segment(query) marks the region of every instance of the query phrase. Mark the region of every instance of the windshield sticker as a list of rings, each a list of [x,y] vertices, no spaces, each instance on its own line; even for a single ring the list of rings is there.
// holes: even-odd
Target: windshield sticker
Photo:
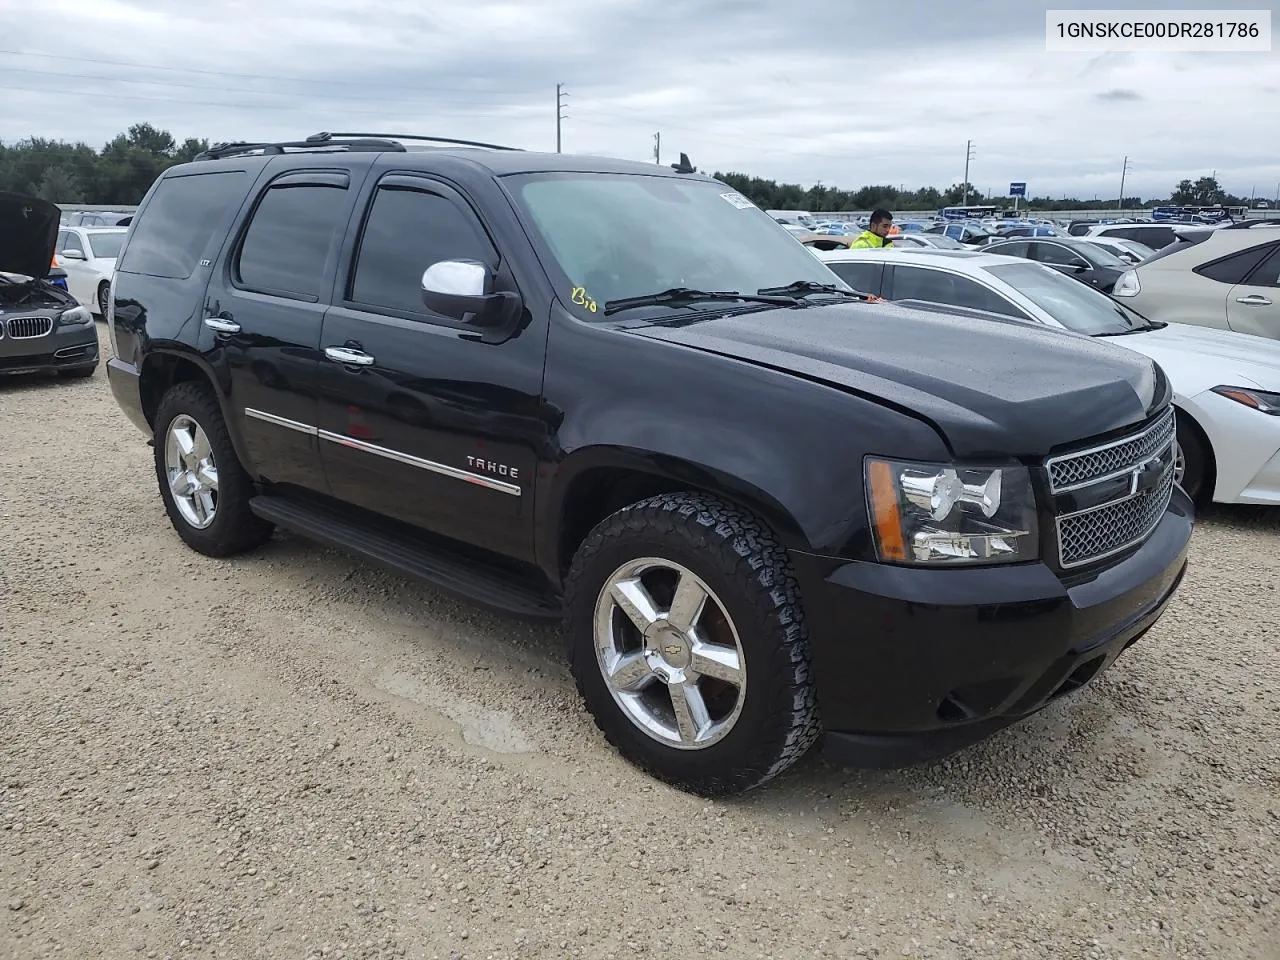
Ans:
[[[739,209],[749,209],[756,206],[750,199],[738,192],[725,193],[720,195],[727,202]]]
[[[584,287],[574,287],[571,292],[571,301],[575,304],[584,307],[592,313],[598,312],[598,306],[597,301],[587,295]]]

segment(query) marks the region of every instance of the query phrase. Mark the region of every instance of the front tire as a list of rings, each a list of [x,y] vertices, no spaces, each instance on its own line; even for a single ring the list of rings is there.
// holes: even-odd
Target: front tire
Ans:
[[[1175,479],[1190,499],[1198,506],[1204,506],[1211,500],[1210,479],[1211,452],[1200,430],[1186,415],[1178,410],[1176,426]]]
[[[222,557],[246,551],[262,544],[271,536],[273,525],[254,514],[248,506],[254,492],[252,479],[239,463],[216,397],[208,385],[190,380],[172,387],[162,398],[155,417],[154,456],[157,480],[170,522],[184,542],[193,549],[208,556]]]
[[[107,320],[109,303],[108,304],[110,285],[108,281],[103,281],[98,285],[97,292],[97,304],[100,317],[103,321]]]
[[[668,494],[631,505],[606,518],[591,531],[574,558],[568,580],[567,602],[571,671],[588,710],[607,739],[626,759],[659,779],[704,797],[738,794],[767,782],[804,757],[821,733],[799,589],[784,548],[757,518],[716,498],[700,494]]]

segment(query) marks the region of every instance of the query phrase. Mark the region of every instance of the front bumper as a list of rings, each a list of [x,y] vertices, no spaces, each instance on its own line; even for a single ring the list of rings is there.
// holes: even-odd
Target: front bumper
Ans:
[[[799,577],[826,735],[825,751],[831,758],[859,766],[892,767],[934,759],[981,740],[1093,680],[1159,619],[1184,575],[1195,510],[1182,490],[1175,488],[1170,506],[1149,539],[1131,555],[1087,581],[1069,585],[1041,563],[986,568],[934,570],[845,561],[793,551],[792,558]]]
[[[0,376],[48,373],[70,369],[81,369],[97,366],[100,356],[96,327],[92,323],[70,326],[56,326],[46,335],[29,338],[15,338],[7,335],[0,337]]]

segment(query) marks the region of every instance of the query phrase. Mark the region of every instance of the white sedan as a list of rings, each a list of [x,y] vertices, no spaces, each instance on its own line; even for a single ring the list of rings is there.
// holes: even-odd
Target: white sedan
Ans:
[[[106,299],[116,260],[128,231],[128,227],[61,227],[58,234],[56,255],[59,265],[66,271],[68,290],[79,302],[106,319]]]
[[[856,290],[892,300],[919,300],[981,310],[1095,337],[1105,337],[1154,359],[1171,380],[1177,414],[1177,480],[1194,500],[1280,506],[1280,341],[1185,324],[1154,323],[1106,295],[1041,264],[1019,258],[969,251],[859,249],[815,253],[842,279]]]

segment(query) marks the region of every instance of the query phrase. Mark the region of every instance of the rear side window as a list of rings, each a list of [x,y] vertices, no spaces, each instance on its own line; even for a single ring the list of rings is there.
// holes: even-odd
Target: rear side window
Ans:
[[[340,237],[346,221],[348,198],[346,187],[312,182],[297,182],[270,186],[261,198],[252,216],[236,261],[235,276],[239,285],[259,292],[317,302],[325,290],[325,273],[331,251]]]
[[[123,272],[178,279],[190,277],[213,236],[233,208],[238,206],[247,187],[247,175],[242,171],[224,171],[165,178],[161,180],[142,215],[133,226],[134,231],[118,269]]]
[[[1280,287],[1280,248],[1276,248],[1271,256],[1264,262],[1257,269],[1248,279],[1248,286]]]
[[[470,259],[491,263],[494,255],[476,218],[449,199],[424,189],[384,185],[378,189],[362,236],[351,287],[350,300],[363,305],[411,314],[429,315],[422,300],[421,278],[425,270],[436,262],[453,259]]]
[[[1195,272],[1212,280],[1231,285],[1242,283],[1245,279],[1276,247],[1268,244],[1244,250],[1211,263],[1195,268]]]
[[[1026,319],[1026,315],[1015,306],[975,281],[942,271],[918,267],[894,266],[892,286],[892,300],[915,299],[972,308]]]
[[[862,293],[879,294],[881,286],[882,265],[877,263],[849,262],[830,262],[826,265],[855,290]]]

